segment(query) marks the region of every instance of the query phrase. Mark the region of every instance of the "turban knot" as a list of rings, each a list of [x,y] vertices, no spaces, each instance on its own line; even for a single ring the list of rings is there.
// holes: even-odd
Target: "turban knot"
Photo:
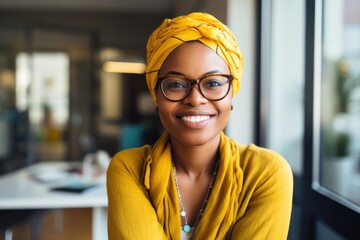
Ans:
[[[232,93],[234,97],[239,90],[242,71],[244,62],[242,53],[235,37],[229,28],[213,16],[209,14],[195,12],[188,15],[180,16],[170,19],[165,19],[162,23],[151,35],[148,40],[146,52],[147,58],[146,81],[151,94],[155,102],[157,102],[156,88],[158,72],[169,54],[178,46],[185,42],[192,41],[199,41],[209,47],[219,55],[227,64],[229,66],[230,72],[234,77],[234,81],[232,83]]]

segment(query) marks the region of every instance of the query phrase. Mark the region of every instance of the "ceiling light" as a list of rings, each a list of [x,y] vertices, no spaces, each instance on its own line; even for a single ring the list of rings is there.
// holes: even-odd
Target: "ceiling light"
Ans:
[[[145,73],[146,66],[144,63],[138,62],[122,62],[110,61],[106,61],[103,66],[103,70],[106,72],[113,73],[126,73],[141,74]]]

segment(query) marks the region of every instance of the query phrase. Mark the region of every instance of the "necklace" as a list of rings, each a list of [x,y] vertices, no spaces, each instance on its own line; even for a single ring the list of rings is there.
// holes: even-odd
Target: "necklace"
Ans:
[[[217,161],[215,169],[213,173],[211,181],[210,180],[209,186],[200,210],[195,223],[193,227],[190,226],[187,221],[185,208],[184,208],[180,192],[178,180],[176,172],[176,167],[174,163],[175,162],[172,162],[173,166],[174,176],[176,186],[178,197],[180,208],[180,215],[184,224],[185,225],[181,227],[182,231],[188,234],[191,232],[190,238],[191,240],[196,230],[200,220],[202,216],[209,197],[211,192],[219,164],[219,161]]]

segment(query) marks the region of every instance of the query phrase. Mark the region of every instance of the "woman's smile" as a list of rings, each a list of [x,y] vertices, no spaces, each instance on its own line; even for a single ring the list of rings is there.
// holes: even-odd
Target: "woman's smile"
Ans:
[[[209,120],[215,115],[207,114],[187,114],[183,115],[179,115],[175,117],[180,120],[183,127],[184,125],[186,128],[197,129],[201,129],[206,127],[209,122]]]
[[[209,119],[210,117],[210,115],[197,115],[195,116],[185,116],[181,117],[182,120],[186,122],[190,122],[195,123],[202,122]]]
[[[216,116],[217,115],[210,111],[198,110],[196,111],[193,110],[189,111],[182,111],[181,113],[177,113],[176,116],[177,119],[180,120],[182,125],[189,128],[198,128],[196,129],[207,127],[205,126],[209,123],[210,119]]]

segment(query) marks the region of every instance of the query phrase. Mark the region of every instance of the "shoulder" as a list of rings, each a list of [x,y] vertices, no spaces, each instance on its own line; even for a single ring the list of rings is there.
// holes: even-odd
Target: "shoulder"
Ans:
[[[252,177],[259,178],[261,177],[266,178],[275,173],[280,172],[284,172],[292,176],[292,174],[290,166],[284,157],[275,151],[262,147],[252,144],[247,145],[239,143],[235,140],[224,135],[222,135],[222,140],[220,144],[220,149],[224,150],[225,156],[231,158],[235,165],[236,166],[240,167],[240,170],[244,176],[244,180]]]
[[[279,178],[284,178],[288,180],[292,179],[292,173],[291,168],[289,164],[285,158],[278,153],[272,150],[268,149],[252,144],[248,145],[240,145],[240,166],[244,172],[245,175],[252,176],[259,178],[267,179],[272,177]]]
[[[253,164],[261,166],[263,166],[266,164],[268,168],[270,164],[271,167],[278,167],[281,165],[288,165],[288,162],[284,159],[285,158],[275,151],[266,148],[260,147],[254,144],[251,144],[247,145],[240,145],[240,149],[241,159],[245,160],[244,161],[243,164]]]
[[[115,174],[127,174],[131,175],[140,176],[142,173],[145,160],[150,150],[150,145],[146,145],[138,148],[132,148],[123,150],[115,154],[112,159],[108,168],[107,173],[108,175]]]

